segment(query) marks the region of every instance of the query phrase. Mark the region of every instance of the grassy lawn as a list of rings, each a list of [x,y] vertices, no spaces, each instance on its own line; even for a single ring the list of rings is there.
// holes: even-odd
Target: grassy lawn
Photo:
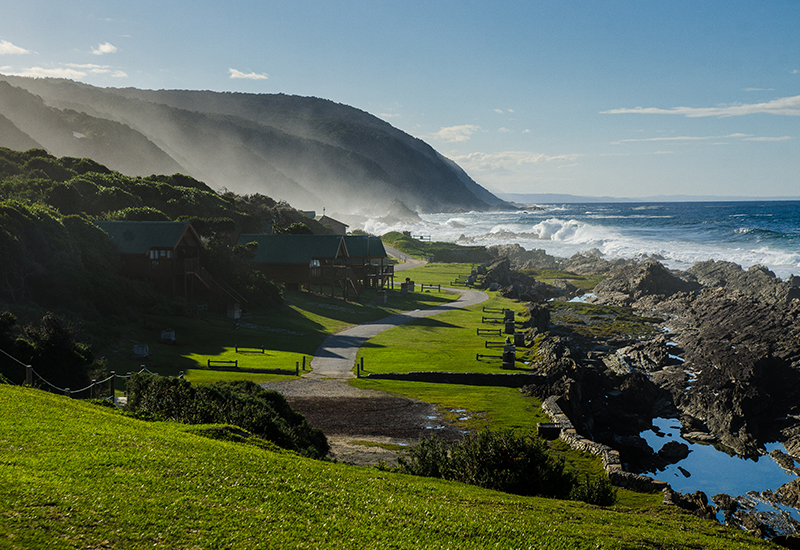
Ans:
[[[490,293],[490,298],[486,302],[469,308],[446,312],[432,317],[415,320],[386,331],[370,339],[359,351],[358,358],[364,357],[365,373],[432,371],[463,372],[529,372],[530,368],[522,362],[516,362],[516,369],[502,369],[500,356],[503,352],[501,347],[485,348],[485,342],[502,344],[506,336],[502,334],[503,324],[487,323],[482,322],[483,317],[502,320],[502,313],[484,312],[483,308],[495,310],[506,308],[516,310],[518,323],[524,309],[521,304],[505,299],[494,293]],[[478,329],[501,330],[501,335],[477,335]],[[478,359],[477,355],[498,356]]]
[[[453,294],[416,292],[401,296],[399,291],[389,291],[387,304],[377,305],[374,290],[365,292],[360,302],[348,302],[322,295],[304,292],[287,293],[285,304],[278,308],[250,312],[240,321],[238,329],[234,321],[219,314],[209,314],[202,317],[163,317],[147,315],[140,321],[122,327],[118,344],[100,352],[109,360],[109,368],[121,374],[138,371],[143,365],[153,372],[165,375],[176,375],[183,371],[190,380],[201,382],[220,380],[245,379],[259,382],[293,375],[298,362],[302,365],[304,356],[309,369],[312,355],[327,336],[354,325],[379,319],[400,311],[426,308],[458,298]],[[208,371],[208,361],[237,361],[240,368],[264,370],[281,369],[286,374],[277,374],[216,371]],[[134,343],[149,345],[150,355],[147,360],[134,359],[130,356]],[[160,330],[168,328],[176,331],[177,343],[173,345],[160,343]],[[235,353],[235,347],[264,348],[266,353]]]
[[[552,548],[556,549],[711,548],[766,548],[775,547],[737,530],[725,528],[670,507],[600,508],[575,502],[513,496],[465,485],[306,459],[245,444],[206,438],[198,427],[166,423],[145,423],[90,404],[21,387],[0,386],[0,547],[11,549],[46,548],[60,549],[77,548],[137,549],[142,548]]]

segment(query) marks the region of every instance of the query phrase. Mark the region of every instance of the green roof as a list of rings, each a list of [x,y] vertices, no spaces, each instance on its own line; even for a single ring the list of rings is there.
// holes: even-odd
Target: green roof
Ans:
[[[342,235],[300,235],[282,234],[278,235],[260,234],[242,234],[237,244],[244,245],[251,242],[257,242],[259,247],[253,260],[255,263],[292,264],[308,264],[313,259],[327,260],[336,259],[345,259],[347,255],[347,249]]]
[[[196,235],[188,222],[154,221],[96,221],[95,224],[106,232],[118,248],[120,253],[127,254],[147,254],[150,249],[157,248],[176,248],[188,229],[195,237]]]
[[[350,235],[344,236],[349,258],[386,258],[387,254],[383,244],[381,238],[367,235]]]

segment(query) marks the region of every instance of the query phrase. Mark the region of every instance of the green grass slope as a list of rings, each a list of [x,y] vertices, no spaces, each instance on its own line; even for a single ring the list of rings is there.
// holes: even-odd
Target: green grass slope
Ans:
[[[165,423],[145,423],[93,405],[30,389],[0,385],[0,549],[55,548],[489,548],[766,548],[772,546],[741,532],[725,528],[666,507],[633,510],[624,508],[600,509],[579,503],[512,496],[468,486],[310,460],[239,443],[211,439],[198,435],[197,427]]]

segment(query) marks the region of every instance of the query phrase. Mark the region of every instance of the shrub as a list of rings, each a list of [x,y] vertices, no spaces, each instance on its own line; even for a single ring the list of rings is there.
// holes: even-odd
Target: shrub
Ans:
[[[404,473],[444,478],[520,495],[566,498],[573,486],[573,476],[565,471],[564,462],[549,453],[543,440],[530,434],[521,435],[511,430],[492,431],[487,430],[468,435],[461,441],[453,443],[448,447],[443,442],[432,439],[426,440],[411,450],[409,461],[402,456],[399,460],[399,470]]]
[[[134,374],[128,382],[128,410],[140,418],[172,420],[192,424],[222,423],[235,425],[283,448],[295,451],[312,458],[323,458],[329,450],[327,440],[321,431],[310,426],[302,415],[292,409],[281,394],[266,390],[251,381],[222,382],[195,387],[183,379],[144,374]]]
[[[570,499],[582,501],[591,504],[599,506],[611,506],[617,502],[617,492],[616,488],[612,486],[608,476],[604,475],[593,478],[585,474],[582,478],[577,480],[570,493]]]

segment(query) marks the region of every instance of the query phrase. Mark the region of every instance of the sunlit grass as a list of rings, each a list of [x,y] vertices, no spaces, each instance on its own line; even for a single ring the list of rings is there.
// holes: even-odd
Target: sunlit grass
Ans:
[[[167,423],[145,423],[93,405],[21,387],[0,385],[0,547],[12,549],[47,548],[97,548],[120,549],[163,548],[527,548],[583,549],[594,548],[766,548],[771,546],[741,531],[721,527],[671,507],[599,508],[575,502],[513,496],[466,485],[311,460],[287,453],[276,453],[251,445],[199,436],[198,427]]]

